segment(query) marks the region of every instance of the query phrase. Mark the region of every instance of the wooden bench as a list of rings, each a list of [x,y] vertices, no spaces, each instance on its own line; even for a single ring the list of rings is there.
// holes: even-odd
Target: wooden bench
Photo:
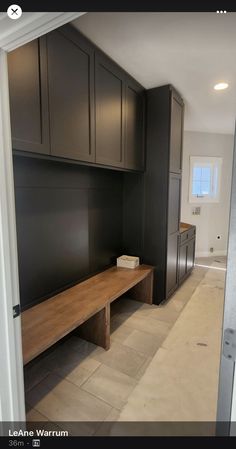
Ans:
[[[27,310],[22,313],[22,330],[23,356],[24,364],[26,364],[58,341],[72,331],[78,328],[78,333],[81,337],[107,349],[110,347],[110,304],[130,289],[129,296],[132,298],[150,304],[152,303],[153,283],[153,268],[146,265],[140,265],[139,267],[132,269],[113,267],[80,283],[33,307]]]

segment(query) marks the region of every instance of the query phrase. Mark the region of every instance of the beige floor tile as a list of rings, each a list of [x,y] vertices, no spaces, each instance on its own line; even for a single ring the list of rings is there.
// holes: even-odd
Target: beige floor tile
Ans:
[[[194,292],[196,288],[196,287],[189,286],[184,283],[170,299],[175,305],[176,308],[181,312],[188,302]],[[198,284],[199,286],[199,281]]]
[[[51,422],[38,412],[36,410],[32,409],[32,413],[29,413],[29,417],[27,414],[27,420],[26,424],[27,430],[31,431],[33,430],[36,434],[36,430],[41,429],[39,430],[51,431],[55,431],[59,432],[62,430],[59,424],[61,423],[55,423]]]
[[[120,320],[117,320],[115,315],[111,320],[111,339],[118,342],[123,343],[123,342],[133,331],[133,329],[126,325],[121,323]]]
[[[174,302],[170,298],[169,302],[167,302],[158,306],[156,306],[156,308],[151,310],[149,315],[151,318],[166,322],[173,325],[180,313],[180,312],[176,307]]]
[[[133,313],[139,311],[143,309],[144,310],[149,308],[149,305],[146,304],[141,302],[130,299],[127,295],[127,297],[123,297],[115,301],[111,304],[111,316],[114,316],[118,313],[123,313],[121,312],[129,313]]]
[[[137,383],[134,379],[127,375],[109,367],[105,365],[101,365],[91,377],[83,384],[82,389],[92,394],[106,402],[117,409],[121,409],[124,405],[129,395]]]
[[[214,259],[214,257],[212,256],[210,257],[196,257],[195,260],[195,265],[199,264],[208,267],[211,265]]]
[[[165,322],[157,319],[153,319],[150,315],[145,316],[141,316],[137,314],[133,314],[132,316],[125,316],[125,313],[121,316],[117,314],[116,319],[116,320],[120,320],[120,322],[134,329],[146,332],[156,337],[159,337],[160,341],[163,341],[163,337],[165,337],[168,333],[171,327],[170,323]]]
[[[84,355],[85,356],[92,356],[93,351],[98,347],[94,344],[81,338],[76,335],[72,335],[70,338],[63,343],[63,347],[67,349],[65,350],[71,351],[75,351],[80,353]]]
[[[82,353],[82,351],[73,349],[69,342],[65,345],[61,345],[57,347],[53,354],[48,357],[48,361],[47,365],[50,371],[53,372],[59,376],[67,379],[73,383],[79,386],[86,381],[89,377],[100,365],[98,361]]]
[[[53,374],[51,374],[26,394],[26,400],[32,408],[34,408],[40,413],[47,417],[51,421],[55,422],[62,421],[103,421],[111,410],[111,407],[107,404],[100,400],[66,380],[64,380]]]
[[[131,334],[124,340],[123,344],[142,353],[147,356],[152,356],[154,355],[161,344],[159,336],[157,338],[154,336],[145,332],[137,330],[133,330]],[[163,336],[164,340],[165,336]]]
[[[42,358],[34,360],[29,364],[24,367],[24,377],[25,391],[28,391],[36,385],[49,374],[49,369],[47,363],[47,357],[42,356]]]
[[[112,341],[110,349],[106,351],[101,348],[97,348],[97,349],[93,354],[93,358],[106,365],[132,377],[136,377],[135,376],[142,365],[146,361],[146,356],[134,350],[115,341]]]
[[[176,436],[197,436],[195,437],[204,436],[215,436],[215,422],[211,423],[207,422],[204,423],[200,422],[175,422],[141,421],[137,422],[129,421],[116,421],[106,429],[108,433],[104,436],[111,436],[109,437],[118,436],[134,436],[136,437],[155,436],[159,437],[162,436],[166,437],[167,436],[171,437]]]
[[[48,421],[48,419],[43,415],[33,408],[29,408],[28,412],[26,414],[26,421],[31,422],[41,422]]]
[[[195,268],[191,274],[191,279],[195,279],[199,281],[200,282],[204,277],[207,271],[207,269],[205,268]]]
[[[135,379],[140,380],[141,378],[144,374],[147,368],[152,360],[153,357],[148,357],[144,363],[143,364],[138,371],[135,376]]]
[[[223,291],[215,286],[215,282],[221,275],[214,277],[210,274],[209,285],[205,285],[205,277],[200,283],[193,293],[160,349],[156,353],[147,368],[140,381],[131,394],[119,417],[119,421],[148,421],[152,420],[161,421],[214,421],[216,417],[216,411],[220,353],[222,316],[223,308]],[[205,429],[210,435],[213,429]]]
[[[83,421],[62,421],[58,423],[58,424],[61,429],[68,432],[69,436],[75,437],[88,436],[93,436],[95,433],[99,428],[102,422],[98,421],[93,421],[89,422]]]
[[[122,298],[122,299],[118,301],[118,304],[114,303],[115,307],[115,311],[111,314],[112,320],[116,320],[117,318],[120,320],[124,321],[124,324],[127,318],[138,317],[143,318],[141,317],[149,316],[152,309],[156,307],[155,305],[151,305],[143,303],[127,298]],[[114,307],[112,304],[112,308]]]
[[[98,429],[95,433],[94,435],[97,436],[110,436],[111,434],[111,430],[114,425],[114,423],[116,423],[118,419],[120,414],[120,410],[113,408],[108,416],[104,422],[100,424],[99,428]]]

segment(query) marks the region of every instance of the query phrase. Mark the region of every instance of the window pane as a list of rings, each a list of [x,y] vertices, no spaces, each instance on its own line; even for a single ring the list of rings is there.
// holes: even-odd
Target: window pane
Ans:
[[[209,181],[210,183],[211,175],[211,168],[209,167],[203,167],[202,170],[202,177],[201,175],[202,181]]]
[[[210,193],[210,182],[208,181],[202,181],[201,184],[201,194],[204,195],[209,195]]]
[[[193,181],[192,186],[192,195],[200,195],[201,193],[201,185],[200,181]]]
[[[193,171],[193,180],[196,181],[194,180],[198,181],[196,180],[200,181],[201,177],[201,167],[194,166]]]

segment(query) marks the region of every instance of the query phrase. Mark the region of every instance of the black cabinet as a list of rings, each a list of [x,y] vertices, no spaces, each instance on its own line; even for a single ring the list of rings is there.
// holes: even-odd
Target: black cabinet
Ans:
[[[145,91],[142,86],[77,30],[70,25],[66,25],[24,46],[9,54],[9,76],[13,149],[39,153],[44,153],[51,156],[134,171],[143,171],[145,160],[144,129],[145,125]]]
[[[170,296],[178,286],[178,269],[180,212],[181,190],[181,178],[183,102],[180,96],[170,84],[158,88],[154,88],[147,91],[147,115],[146,119],[147,125],[146,168],[144,175],[144,226],[143,249],[143,261],[154,266],[154,302],[158,304]]]
[[[94,131],[94,51],[84,38],[79,35],[76,31],[68,28],[63,28],[63,32],[55,31],[47,34],[48,58],[49,100],[50,112],[51,155],[77,160],[95,162]]]
[[[181,176],[173,173],[169,173],[169,180],[168,203],[168,214],[167,237],[167,250],[166,273],[166,294],[167,298],[177,287],[178,283],[178,244],[179,234],[180,212],[181,185]]]
[[[187,253],[188,247],[187,243],[186,243],[179,247],[179,270],[178,279],[180,284],[184,279],[187,273],[187,259],[188,251]]]
[[[191,272],[194,266],[195,252],[195,241],[196,227],[194,226],[185,224],[185,226],[181,228],[181,225],[180,228],[181,232],[179,238],[179,252],[178,273],[178,284],[180,285]]]
[[[188,273],[192,270],[194,266],[195,250],[195,238],[194,238],[188,242],[188,246],[187,263],[187,271]]]
[[[169,176],[169,181],[168,204],[168,234],[172,234],[177,232],[179,231],[180,215],[180,210],[181,188],[181,176],[176,174],[170,173]]]
[[[127,77],[126,80],[126,115],[125,119],[126,123],[125,130],[125,168],[140,171],[144,171],[145,159],[144,161],[145,151],[144,131],[145,123],[145,97],[143,88],[131,78]]]
[[[183,120],[184,106],[182,100],[175,90],[172,90],[171,101],[171,107],[170,130],[170,161],[169,168],[170,172],[181,173],[182,167],[182,146],[183,124]]]
[[[166,297],[170,296],[172,292],[174,292],[176,289],[178,285],[178,244],[179,234],[178,232],[168,236],[167,247],[167,251],[166,272]]]
[[[95,140],[96,142],[96,162],[101,164],[110,165],[116,167],[124,167],[124,124],[125,96],[124,73],[116,64],[111,61],[103,54],[97,53],[95,57],[95,110],[96,132]]]
[[[103,165],[137,171],[143,171],[145,163],[145,89],[105,54],[97,49],[95,49],[95,149],[95,163]]]
[[[10,103],[12,138],[13,149],[37,153],[46,154],[50,154],[48,102],[47,67],[46,38],[42,37],[16,49],[8,54],[8,63],[9,83]]]
[[[95,59],[95,122],[96,134],[95,138],[96,144],[96,163],[139,171],[144,171],[145,147],[144,137],[145,117],[145,97],[143,87],[137,83],[134,79],[129,76],[116,64],[101,52],[96,52]]]

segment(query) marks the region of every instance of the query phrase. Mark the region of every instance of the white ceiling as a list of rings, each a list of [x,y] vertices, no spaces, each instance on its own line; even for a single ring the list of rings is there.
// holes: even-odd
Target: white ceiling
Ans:
[[[215,13],[117,13],[119,12],[105,13],[87,13],[72,23],[140,82],[146,89],[169,83],[173,84],[185,99],[185,129],[205,132],[234,133],[234,124],[236,116],[236,13],[219,14]],[[222,80],[229,83],[229,88],[225,91],[214,91],[213,85]]]
[[[83,12],[78,12],[74,13],[72,12],[66,13],[62,12],[48,13],[43,12],[41,13],[23,12],[22,16],[17,20],[10,19],[5,11],[4,13],[0,13],[0,48],[6,51],[10,51],[52,30],[84,14]]]

